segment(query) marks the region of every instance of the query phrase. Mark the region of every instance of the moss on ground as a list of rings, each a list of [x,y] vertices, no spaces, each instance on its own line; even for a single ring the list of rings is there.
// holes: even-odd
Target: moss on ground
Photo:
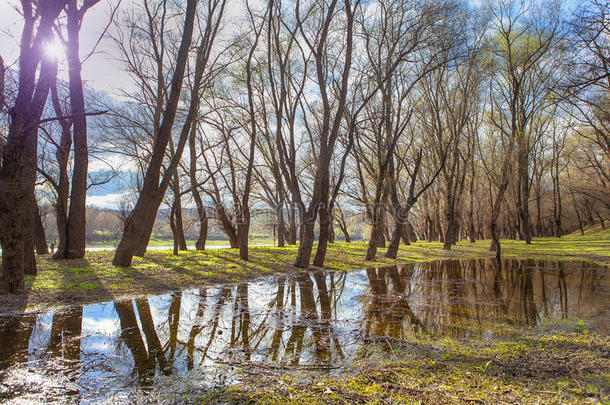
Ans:
[[[237,249],[216,249],[204,251],[182,251],[179,256],[174,256],[171,251],[149,251],[144,258],[135,258],[131,267],[116,267],[111,264],[113,251],[87,252],[85,259],[54,261],[48,256],[38,256],[39,274],[35,276],[26,276],[26,293],[16,296],[0,296],[0,306],[4,312],[19,312],[36,310],[43,307],[110,300],[121,297],[150,294],[222,282],[234,282],[280,272],[298,271],[292,265],[296,257],[298,247],[251,247],[250,252],[251,261],[240,261]],[[334,270],[347,270],[409,262],[432,261],[442,259],[466,259],[491,257],[488,239],[473,243],[461,241],[450,251],[443,250],[440,242],[417,242],[407,246],[401,246],[396,261],[382,257],[386,250],[380,248],[377,261],[365,261],[366,242],[329,244],[325,267]],[[530,246],[520,241],[502,240],[503,257],[555,260],[588,260],[604,265],[610,264],[610,230],[592,234],[567,236],[562,238],[536,238]]]

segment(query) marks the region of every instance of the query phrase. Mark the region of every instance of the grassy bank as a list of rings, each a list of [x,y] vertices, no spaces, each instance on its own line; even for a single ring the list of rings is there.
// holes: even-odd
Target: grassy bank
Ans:
[[[87,252],[85,259],[54,261],[48,256],[38,257],[39,275],[26,277],[26,293],[16,296],[0,296],[0,306],[3,312],[30,311],[53,306],[111,300],[121,297],[150,294],[222,282],[234,282],[280,272],[296,271],[293,265],[297,251],[296,245],[284,248],[268,247],[254,247],[250,249],[251,260],[247,262],[241,261],[236,249],[217,249],[206,251],[185,251],[174,257],[170,251],[151,251],[143,258],[135,258],[132,266],[124,268],[114,267],[111,263],[113,251]],[[488,250],[489,241],[484,240],[473,243],[462,241],[451,251],[443,251],[441,243],[418,242],[408,246],[401,246],[397,259],[391,260],[383,258],[384,249],[380,249],[377,262],[364,261],[366,243],[336,243],[329,246],[325,267],[335,270],[346,270],[408,262],[463,258],[481,258],[493,256]],[[583,236],[572,235],[561,238],[541,238],[528,245],[520,241],[504,240],[502,244],[504,257],[564,260],[586,260],[605,265],[610,265],[610,231],[605,231]]]

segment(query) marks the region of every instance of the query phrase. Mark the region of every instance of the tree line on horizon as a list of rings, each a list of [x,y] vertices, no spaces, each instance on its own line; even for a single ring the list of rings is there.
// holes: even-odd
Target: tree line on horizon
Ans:
[[[560,236],[599,221],[603,228],[610,212],[610,5],[605,0],[587,0],[568,11],[557,1],[496,0],[476,5],[462,0],[378,0],[372,1],[302,0],[230,3],[225,0],[135,0],[128,4],[112,3],[109,21],[99,40],[111,41],[133,83],[119,94],[100,96],[83,85],[80,34],[84,16],[102,0],[19,0],[23,26],[18,62],[7,65],[0,56],[0,245],[2,249],[1,291],[15,293],[24,289],[24,274],[36,274],[35,248],[44,253],[47,245],[37,200],[42,193],[53,208],[59,242],[53,259],[83,258],[86,250],[86,192],[121,173],[129,175],[133,198],[117,207],[123,234],[114,254],[113,265],[130,266],[134,256],[144,256],[160,208],[166,204],[176,252],[186,249],[183,214],[185,201],[196,210],[197,250],[205,249],[210,219],[219,225],[242,260],[248,260],[248,238],[253,215],[265,211],[277,229],[278,246],[299,244],[295,267],[323,266],[328,244],[333,242],[336,226],[349,242],[351,221],[356,214],[370,226],[366,260],[374,260],[383,246],[386,257],[395,258],[400,244],[422,239],[440,241],[448,251],[459,239],[491,239],[490,249],[501,255],[500,237],[519,239],[529,244],[535,236]],[[89,170],[90,159],[102,160],[118,154],[124,162],[101,174]],[[49,55],[45,47],[58,40],[65,50],[65,61]],[[60,68],[68,67],[65,81]]]

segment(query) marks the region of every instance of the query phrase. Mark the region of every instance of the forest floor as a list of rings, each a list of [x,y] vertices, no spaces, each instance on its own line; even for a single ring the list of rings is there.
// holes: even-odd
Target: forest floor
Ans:
[[[246,280],[277,273],[300,271],[293,266],[297,251],[297,246],[281,247],[250,247],[250,260],[246,262],[239,259],[238,249],[211,249],[207,251],[182,251],[175,257],[170,250],[148,251],[144,258],[135,257],[131,267],[116,267],[111,264],[113,251],[99,251],[87,252],[85,258],[55,261],[48,255],[38,256],[38,275],[26,277],[26,291],[19,295],[0,295],[0,314],[31,312],[60,306],[116,300],[120,298],[149,295],[208,285]],[[493,257],[494,253],[489,251],[489,240],[481,240],[474,243],[462,240],[450,251],[443,250],[440,242],[417,242],[407,246],[401,246],[396,260],[384,258],[385,248],[379,248],[376,261],[364,261],[367,244],[363,242],[329,244],[324,268],[332,270],[350,270],[404,263],[450,259],[468,259]],[[503,258],[512,258],[550,260],[578,260],[591,261],[603,265],[610,265],[610,229],[583,235],[570,235],[559,238],[536,238],[530,246],[521,241],[501,240]]]

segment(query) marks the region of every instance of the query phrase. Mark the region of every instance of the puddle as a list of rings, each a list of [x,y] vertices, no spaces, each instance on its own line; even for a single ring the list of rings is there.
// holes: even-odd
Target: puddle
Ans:
[[[238,381],[241,364],[263,364],[279,368],[315,368],[332,370],[358,358],[367,342],[381,338],[404,339],[418,335],[491,338],[502,333],[502,324],[518,327],[534,326],[553,320],[580,318],[588,320],[599,333],[607,335],[610,322],[608,307],[610,295],[609,269],[584,262],[553,262],[505,260],[499,265],[493,260],[463,260],[424,263],[348,272],[314,272],[272,277],[253,282],[188,290],[178,293],[75,307],[59,311],[0,318],[0,400],[45,402],[63,399],[78,403],[129,402],[134,394],[154,385],[160,376],[188,376],[191,371],[198,370],[202,386],[225,386]]]

